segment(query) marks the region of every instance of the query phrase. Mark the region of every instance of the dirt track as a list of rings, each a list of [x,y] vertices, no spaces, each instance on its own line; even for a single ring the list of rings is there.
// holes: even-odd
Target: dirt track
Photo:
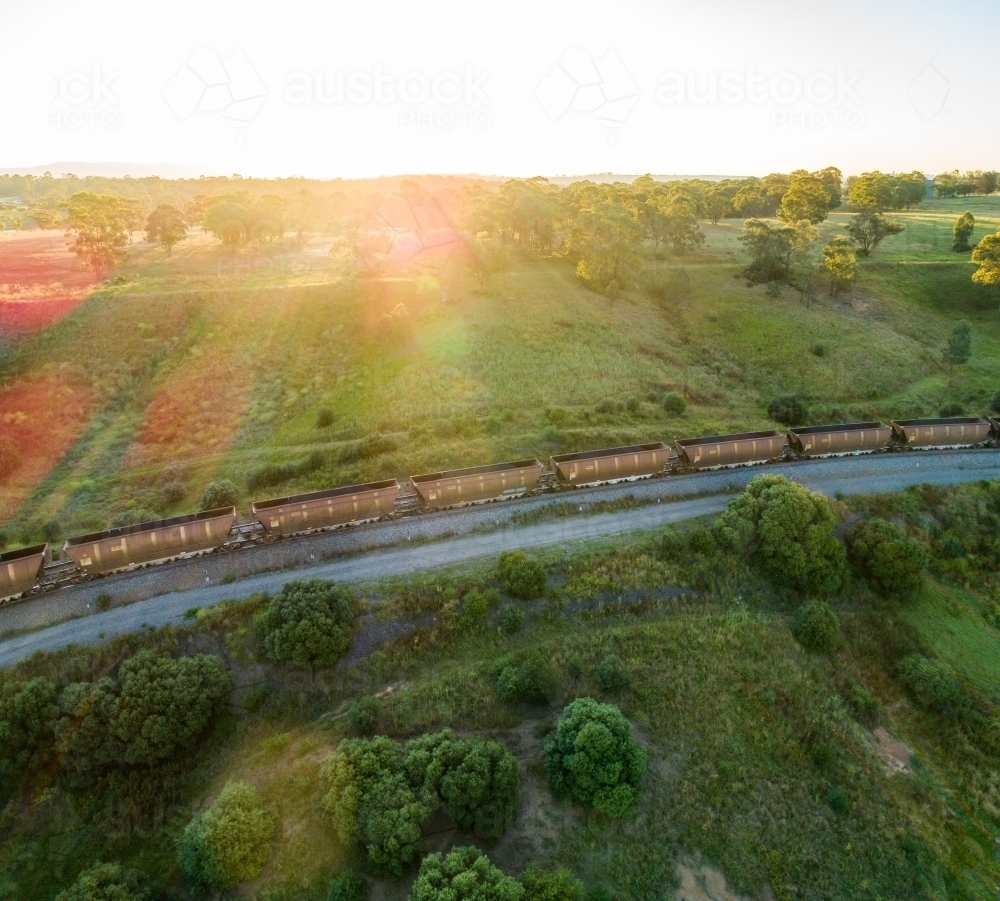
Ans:
[[[660,479],[538,497],[380,523],[124,574],[31,599],[0,611],[0,627],[4,632],[38,630],[0,641],[0,666],[7,666],[38,651],[53,650],[75,643],[87,644],[145,627],[183,621],[184,611],[279,588],[288,579],[315,575],[345,581],[360,581],[454,564],[495,555],[506,549],[552,546],[609,537],[721,511],[729,500],[723,492],[741,488],[755,473],[785,473],[804,485],[829,495],[891,492],[919,483],[948,484],[1000,477],[1000,450],[911,453],[836,459]],[[557,505],[584,505],[584,514],[517,525],[517,519]],[[605,513],[586,514],[587,504],[620,500],[628,495],[649,505]],[[119,607],[96,613],[94,603],[100,592],[108,592]],[[233,584],[221,584],[228,574],[237,577]]]

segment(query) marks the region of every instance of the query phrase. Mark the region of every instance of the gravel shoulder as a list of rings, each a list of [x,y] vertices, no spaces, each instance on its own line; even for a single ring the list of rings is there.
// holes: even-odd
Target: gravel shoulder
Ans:
[[[0,642],[0,666],[8,666],[37,652],[106,640],[121,634],[183,621],[186,610],[245,598],[257,592],[275,592],[288,579],[319,576],[353,583],[461,563],[518,548],[561,546],[582,541],[602,539],[722,511],[728,502],[727,492],[739,490],[758,472],[782,473],[825,495],[893,492],[921,482],[943,485],[1000,477],[1000,450],[988,450],[906,453],[832,459],[729,470],[600,487],[369,524],[113,576],[29,599],[0,611],[0,630],[12,636]],[[596,503],[620,501],[629,495],[642,505],[613,512],[586,514],[587,507]],[[584,506],[584,513],[545,520],[545,508],[569,504]],[[116,607],[97,613],[96,596],[103,592],[110,594]],[[515,521],[534,511],[540,515],[537,522],[516,526]]]

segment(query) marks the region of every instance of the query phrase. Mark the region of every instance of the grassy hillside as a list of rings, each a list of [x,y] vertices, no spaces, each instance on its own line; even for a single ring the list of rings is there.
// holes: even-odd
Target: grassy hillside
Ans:
[[[519,258],[481,288],[454,252],[380,278],[342,278],[320,234],[234,253],[199,231],[167,256],[147,244],[133,245],[117,276],[44,331],[13,340],[0,360],[0,415],[22,438],[33,464],[20,468],[5,487],[0,512],[10,542],[104,528],[111,516],[133,508],[164,515],[193,509],[210,479],[227,476],[244,489],[243,508],[256,497],[456,466],[626,442],[768,427],[766,405],[774,395],[798,392],[809,398],[812,422],[931,415],[951,403],[978,414],[1000,385],[995,375],[1000,354],[996,293],[973,285],[967,255],[950,252],[951,223],[967,207],[977,216],[976,236],[1000,228],[1000,197],[933,200],[898,216],[907,228],[863,261],[853,295],[835,300],[824,293],[809,306],[789,287],[776,299],[743,283],[739,220],[704,226],[706,246],[685,256],[648,254],[640,285],[614,301],[586,290],[565,258]],[[941,362],[940,349],[953,326],[964,319],[973,325],[973,360],[951,373]],[[690,403],[684,415],[668,415],[660,401],[667,390],[681,391]],[[849,213],[837,212],[819,227],[824,238],[841,233]],[[253,478],[265,463],[293,464],[271,479]],[[407,315],[392,328],[382,320],[402,303]],[[317,428],[320,410],[332,413],[332,425]]]
[[[357,852],[341,844],[318,805],[321,762],[351,730],[347,711],[362,694],[381,697],[377,731],[401,740],[445,727],[498,741],[517,757],[523,793],[516,821],[499,842],[481,845],[501,869],[516,876],[528,865],[569,868],[592,892],[602,885],[618,901],[674,898],[679,884],[707,878],[741,897],[788,899],[992,898],[1000,872],[995,846],[1000,834],[995,726],[1000,685],[996,566],[1000,484],[984,484],[857,499],[837,513],[851,522],[877,513],[902,524],[929,557],[923,585],[909,600],[887,600],[856,575],[830,601],[840,620],[838,643],[825,653],[804,649],[789,630],[803,596],[777,587],[714,543],[709,530],[696,526],[583,550],[550,552],[542,557],[548,582],[543,598],[526,602],[504,598],[492,607],[485,627],[455,618],[470,591],[498,586],[492,563],[405,580],[373,582],[362,590],[349,665],[312,672],[269,662],[255,617],[267,599],[198,614],[189,627],[129,638],[102,649],[73,649],[23,664],[4,681],[44,675],[59,685],[109,676],[140,646],[175,654],[220,653],[237,681],[228,706],[197,750],[143,782],[108,781],[101,790],[73,791],[57,761],[42,756],[2,814],[1,889],[12,897],[50,898],[94,860],[121,860],[167,892],[187,897],[174,845],[189,820],[232,779],[254,784],[277,812],[280,826],[264,872],[234,894],[273,901],[322,901],[331,876],[361,865]],[[565,703],[586,695],[621,707],[650,758],[635,811],[620,821],[552,796],[541,763],[543,746]],[[945,666],[958,692],[944,707],[928,706],[901,675],[904,661],[916,653]],[[498,668],[540,658],[551,681],[543,704],[501,700]],[[428,825],[423,852],[469,842],[444,819]],[[398,878],[369,878],[375,899],[406,899],[415,869]],[[616,689],[603,686],[598,667],[612,653],[624,661],[632,682]],[[528,618],[513,634],[499,628],[504,604],[516,604]]]

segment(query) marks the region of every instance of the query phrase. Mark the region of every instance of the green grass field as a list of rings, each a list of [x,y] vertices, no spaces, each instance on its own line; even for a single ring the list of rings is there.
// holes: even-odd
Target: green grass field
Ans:
[[[853,295],[833,299],[825,291],[808,307],[790,287],[774,300],[737,277],[743,262],[736,219],[706,226],[705,248],[682,257],[649,253],[641,285],[665,285],[656,297],[640,286],[613,301],[585,289],[564,258],[516,258],[508,271],[491,277],[483,290],[461,265],[376,279],[342,280],[326,252],[329,242],[318,235],[236,255],[199,233],[176,247],[171,257],[146,244],[134,245],[116,277],[46,331],[13,344],[0,361],[0,391],[54,382],[77,390],[82,422],[69,438],[69,449],[32,483],[16,487],[6,515],[8,543],[104,528],[110,517],[132,507],[165,515],[192,510],[210,479],[228,477],[244,489],[242,508],[262,496],[426,471],[621,443],[770,427],[765,407],[774,395],[799,392],[809,399],[812,422],[934,415],[947,403],[981,414],[1000,385],[1000,294],[971,284],[969,255],[950,252],[951,223],[967,207],[977,218],[976,237],[1000,229],[1000,196],[930,201],[897,216],[907,228],[863,261]],[[941,361],[941,347],[954,325],[963,319],[973,325],[973,359],[951,373]],[[266,462],[304,464],[278,485],[250,491],[246,478]],[[412,334],[388,340],[379,331],[379,316],[404,303],[412,321]],[[668,415],[659,401],[666,390],[680,390],[690,403],[683,415]],[[352,453],[352,442],[377,434],[390,438],[373,453]],[[837,212],[819,228],[824,239],[842,232],[849,213]],[[316,428],[319,410],[332,411],[332,426]],[[30,414],[45,417],[44,400]]]

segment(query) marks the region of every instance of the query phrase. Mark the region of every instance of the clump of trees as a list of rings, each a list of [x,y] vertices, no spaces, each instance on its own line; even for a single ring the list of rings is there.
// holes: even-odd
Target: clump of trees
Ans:
[[[760,475],[753,478],[742,493],[731,501],[726,511],[717,519],[714,530],[721,544],[756,562],[767,575],[779,584],[808,593],[827,594],[835,592],[842,585],[846,571],[846,556],[844,548],[833,532],[837,519],[828,499],[780,476]]]
[[[7,797],[14,788],[15,779],[31,765],[38,762],[40,755],[52,738],[52,722],[56,714],[57,688],[50,680],[41,675],[27,681],[5,680],[0,686],[0,797]]]
[[[581,698],[568,705],[563,711],[555,731],[545,744],[544,765],[549,784],[557,796],[578,800],[609,816],[622,818],[632,809],[638,796],[638,789],[645,772],[647,757],[645,750],[635,741],[630,724],[615,705],[597,703],[593,698]]]
[[[853,568],[878,592],[891,597],[907,597],[919,590],[922,582],[922,572],[928,558],[920,544],[910,537],[897,525],[877,517],[856,522],[847,532],[846,539],[848,558]]]
[[[988,195],[997,190],[999,173],[995,171],[987,170],[968,171],[963,174],[956,170],[938,174],[933,181],[933,189],[936,197],[948,197],[976,195]]]
[[[131,233],[139,228],[143,220],[142,207],[138,202],[115,196],[88,192],[78,192],[71,197],[68,204],[68,227],[75,235],[71,249],[95,274],[102,281],[107,271],[119,262],[123,254],[123,249],[130,241]]]
[[[259,875],[269,858],[277,819],[258,791],[248,783],[228,782],[211,806],[188,824],[178,845],[178,859],[185,876],[193,886],[201,890],[222,891],[230,889]]]
[[[264,612],[259,617],[258,622],[267,654],[274,661],[313,669],[318,666],[330,666],[337,662],[350,646],[352,621],[354,616],[352,608],[353,594],[349,588],[326,580],[312,579],[291,581],[284,584],[279,593],[272,598]]]
[[[515,878],[506,875],[490,862],[487,856],[473,846],[460,846],[454,848],[446,854],[436,853],[427,855],[422,862],[418,876],[408,901],[524,901],[525,889]]]
[[[159,204],[147,218],[145,228],[146,241],[152,243],[159,243],[169,256],[173,247],[187,236],[187,224],[181,211],[171,203]]]
[[[342,841],[361,849],[370,868],[377,873],[399,874],[414,859],[425,824],[434,810],[441,806],[463,831],[487,839],[498,839],[512,823],[519,801],[520,776],[515,758],[499,744],[472,738],[458,738],[449,729],[439,733],[420,737],[402,746],[385,737],[344,740],[320,768],[324,789],[322,807],[335,826]]]
[[[519,551],[504,551],[499,558],[497,572],[502,590],[508,595],[523,600],[534,599],[541,596],[545,589],[546,575],[542,565]]]

